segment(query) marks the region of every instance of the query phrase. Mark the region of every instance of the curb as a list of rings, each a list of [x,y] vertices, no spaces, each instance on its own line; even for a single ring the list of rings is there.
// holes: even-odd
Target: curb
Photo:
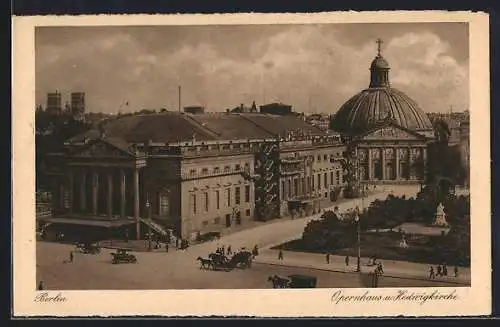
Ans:
[[[295,268],[304,268],[316,270],[320,271],[340,273],[349,274],[360,274],[355,271],[351,271],[341,270],[334,268],[331,269],[321,268],[309,265],[298,265],[281,263],[269,262],[254,260],[253,264],[254,263],[275,266],[279,266]],[[438,282],[450,284],[466,286],[470,286],[470,283],[468,284],[464,282],[453,281],[443,280],[433,280],[422,277],[415,276],[409,275],[393,275],[384,273],[383,277],[398,279],[404,279],[425,281],[438,283]]]

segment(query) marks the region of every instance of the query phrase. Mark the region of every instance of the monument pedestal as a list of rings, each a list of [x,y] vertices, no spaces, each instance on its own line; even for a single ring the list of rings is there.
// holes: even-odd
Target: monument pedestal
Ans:
[[[441,202],[439,204],[436,211],[435,218],[433,224],[433,226],[445,227],[449,225],[446,220],[446,215],[444,211],[444,207]]]

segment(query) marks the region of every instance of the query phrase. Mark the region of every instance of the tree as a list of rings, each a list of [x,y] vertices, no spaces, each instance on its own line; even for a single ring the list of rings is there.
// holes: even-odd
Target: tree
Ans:
[[[455,147],[449,145],[449,141],[450,131],[448,125],[443,120],[439,119],[434,122],[435,141],[428,146],[427,174],[425,184],[434,187],[434,192],[437,198],[444,199],[456,185],[464,185],[467,174],[462,163],[460,151]]]
[[[352,139],[347,139],[347,147],[343,155],[341,162],[343,174],[343,179],[347,184],[344,190],[344,196],[347,198],[354,198],[359,196],[359,186],[357,174],[357,170],[356,145]]]

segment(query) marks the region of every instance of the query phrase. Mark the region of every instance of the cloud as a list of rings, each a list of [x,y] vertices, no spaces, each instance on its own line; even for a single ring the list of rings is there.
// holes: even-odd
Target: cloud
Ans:
[[[214,111],[222,111],[240,103],[281,101],[292,104],[299,111],[307,111],[310,107],[333,113],[350,97],[369,85],[369,66],[376,53],[374,40],[357,43],[350,42],[349,36],[323,26],[309,25],[305,26],[288,26],[272,33],[251,35],[247,33],[240,40],[232,35],[231,42],[211,42],[211,38],[195,42],[186,42],[176,47],[160,46],[157,42],[168,44],[169,40],[157,36],[154,44],[151,36],[145,42],[124,32],[95,34],[92,38],[76,38],[65,44],[37,44],[37,102],[44,103],[45,92],[57,89],[65,92],[86,91],[89,110],[110,112],[125,111],[123,104],[128,101],[130,110],[145,108],[177,108],[177,85],[183,86],[183,105],[200,104]],[[450,53],[452,45],[431,32],[410,32],[386,39],[382,55],[391,63],[391,84],[411,96],[425,111],[448,111],[450,105],[458,109],[466,109],[468,105],[468,62],[457,62]],[[245,53],[241,57],[234,53]]]

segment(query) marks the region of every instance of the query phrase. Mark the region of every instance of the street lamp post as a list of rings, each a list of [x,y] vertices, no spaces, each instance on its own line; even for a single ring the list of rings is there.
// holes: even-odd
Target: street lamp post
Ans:
[[[356,217],[355,215],[355,220],[357,232],[357,265],[356,272],[360,272],[361,270],[361,246],[360,229],[360,225],[359,208],[357,208]]]

